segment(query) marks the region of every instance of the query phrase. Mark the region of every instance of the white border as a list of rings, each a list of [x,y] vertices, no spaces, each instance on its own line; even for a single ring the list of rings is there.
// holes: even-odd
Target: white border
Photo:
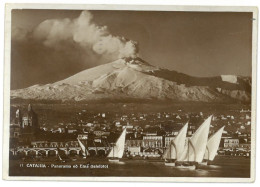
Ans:
[[[3,153],[3,179],[8,180],[40,180],[44,181],[48,180],[63,181],[129,181],[136,182],[140,181],[147,182],[254,182],[255,178],[255,157],[256,149],[255,145],[256,141],[256,81],[257,43],[258,9],[254,7],[214,6],[194,6],[152,5],[102,5],[58,4],[7,4],[5,11],[5,53],[4,90],[4,108]],[[253,23],[252,36],[253,36],[252,49],[252,115],[251,121],[252,127],[251,135],[252,139],[251,152],[251,174],[250,178],[221,178],[209,177],[205,178],[201,177],[12,177],[8,176],[9,158],[9,134],[10,112],[10,61],[11,21],[11,9],[21,9],[23,8],[30,9],[56,9],[79,10],[87,9],[90,10],[126,10],[159,11],[179,11],[212,12],[253,12],[253,18],[256,19]]]

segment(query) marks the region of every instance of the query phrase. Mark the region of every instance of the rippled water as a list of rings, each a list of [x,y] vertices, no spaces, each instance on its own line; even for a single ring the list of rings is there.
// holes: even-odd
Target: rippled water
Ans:
[[[233,177],[246,178],[250,177],[250,159],[246,158],[232,157],[216,157],[212,165],[199,166],[197,170],[181,169],[165,166],[163,161],[159,160],[123,160],[118,163],[113,163],[109,162],[105,159],[92,159],[71,161],[63,163],[59,162],[53,162],[45,160],[34,162],[36,161],[26,161],[10,160],[10,176],[124,176],[129,177],[133,176],[146,177]],[[31,168],[32,164],[44,164],[48,167],[44,168],[36,168],[32,167]],[[52,168],[53,164],[58,167],[71,166],[71,168]],[[88,165],[89,168],[84,168],[80,168],[80,164],[86,166]],[[90,167],[104,167],[102,168],[90,168]],[[20,167],[20,164],[23,164],[23,167]]]

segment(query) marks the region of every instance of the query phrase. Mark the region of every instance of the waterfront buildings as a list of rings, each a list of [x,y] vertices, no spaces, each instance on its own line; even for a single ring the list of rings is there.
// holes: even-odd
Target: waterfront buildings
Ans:
[[[80,139],[85,146],[88,147],[90,155],[105,155],[111,148],[112,143],[116,141],[123,128],[127,129],[125,145],[125,151],[126,155],[131,156],[160,157],[163,153],[169,144],[177,135],[181,127],[189,120],[189,126],[187,136],[190,137],[196,130],[198,126],[204,119],[207,115],[204,113],[180,113],[183,111],[178,111],[178,114],[174,113],[158,113],[144,114],[140,113],[122,114],[108,114],[106,113],[90,114],[85,110],[77,113],[74,121],[65,122],[60,120],[55,126],[48,126],[45,119],[43,124],[42,116],[36,113],[30,104],[25,110],[15,107],[11,112],[10,135],[10,149],[14,150],[20,148],[26,148],[26,150],[50,150],[58,148],[66,152],[65,149],[71,149],[75,151],[74,153],[80,154],[80,147],[76,139]],[[218,129],[220,125],[226,124],[226,130],[223,134],[222,140],[220,146],[220,151],[228,152],[233,151],[238,151],[250,152],[251,138],[250,133],[245,131],[251,126],[246,125],[251,119],[248,112],[239,112],[237,116],[233,111],[231,116],[230,114],[224,115],[222,114],[214,116],[210,134],[212,134]],[[239,128],[242,123],[245,129]],[[39,124],[39,117],[41,122]]]

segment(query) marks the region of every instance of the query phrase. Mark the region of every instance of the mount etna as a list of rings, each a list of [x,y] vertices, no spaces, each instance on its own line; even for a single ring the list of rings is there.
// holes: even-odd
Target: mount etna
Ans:
[[[181,73],[153,66],[139,58],[122,58],[113,62],[87,69],[63,80],[45,85],[36,85],[23,89],[11,90],[11,99],[14,100],[20,99],[24,100],[45,101],[78,102],[83,102],[105,100],[134,100],[157,101],[195,102],[220,103],[228,103],[232,102],[247,103],[251,102],[251,77],[247,77],[231,75],[225,75],[213,77],[194,77]]]

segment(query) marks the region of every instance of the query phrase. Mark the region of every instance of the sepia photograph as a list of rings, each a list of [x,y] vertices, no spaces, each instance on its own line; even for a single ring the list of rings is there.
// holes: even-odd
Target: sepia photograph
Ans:
[[[57,178],[73,180],[128,181],[145,181],[250,182],[254,181],[255,154],[256,48],[257,8],[251,7],[129,6],[89,5],[80,6],[60,5],[37,5],[11,4],[6,6],[5,59],[5,89],[4,160],[4,178],[8,180],[53,180]]]

